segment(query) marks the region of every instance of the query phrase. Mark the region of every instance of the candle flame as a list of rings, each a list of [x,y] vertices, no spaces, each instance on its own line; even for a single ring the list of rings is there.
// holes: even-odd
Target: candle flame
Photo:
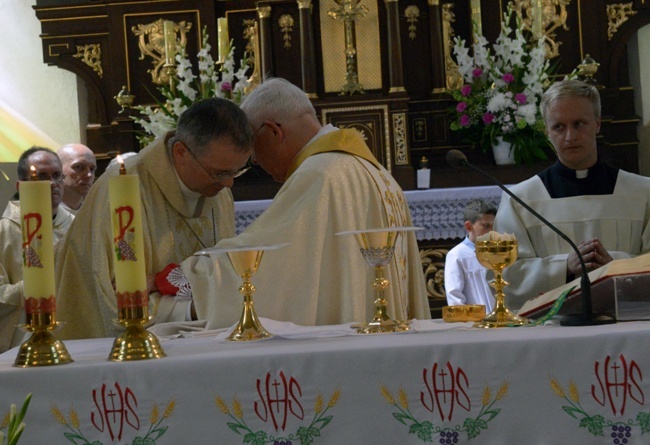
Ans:
[[[38,177],[36,171],[36,167],[33,165],[30,166],[31,175],[30,179],[33,180],[38,180]]]
[[[119,169],[119,174],[122,175],[126,175],[126,171],[123,158],[118,154],[116,157],[116,159],[120,166]]]

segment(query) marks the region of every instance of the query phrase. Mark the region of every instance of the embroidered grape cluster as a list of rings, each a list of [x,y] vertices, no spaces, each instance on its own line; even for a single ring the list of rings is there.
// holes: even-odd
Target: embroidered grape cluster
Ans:
[[[442,431],[441,429],[439,443],[445,445],[457,444],[459,440],[458,437],[459,435],[457,431],[452,431],[447,429],[443,429]]]
[[[42,268],[43,266],[36,252],[31,246],[27,246],[25,250],[26,260],[27,258],[27,264],[28,264],[32,267]]]
[[[625,425],[620,424],[616,425],[612,425],[612,431],[611,435],[612,439],[612,443],[615,445],[623,445],[629,443],[631,436],[631,427]]]
[[[117,250],[118,248],[117,254],[118,260],[125,261],[136,261],[136,258],[132,248],[130,246],[124,239],[120,239],[117,244]]]

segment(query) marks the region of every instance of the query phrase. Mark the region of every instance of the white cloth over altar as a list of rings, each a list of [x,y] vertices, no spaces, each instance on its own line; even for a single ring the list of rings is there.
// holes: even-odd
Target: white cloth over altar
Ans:
[[[466,231],[463,225],[464,218],[463,213],[468,202],[477,199],[481,199],[498,208],[502,192],[498,186],[479,186],[477,187],[466,187],[403,191],[408,202],[413,225],[424,228],[424,230],[416,232],[417,240],[452,239],[463,239],[466,235]],[[256,200],[252,201],[235,201],[236,225],[236,230],[239,234],[262,213],[270,205],[271,200]]]
[[[178,330],[168,328],[161,342],[167,358],[119,363],[106,361],[114,339],[73,340],[64,342],[75,362],[64,365],[25,369],[12,367],[17,349],[0,354],[0,410],[7,411],[11,402],[20,405],[29,391],[33,394],[21,444],[67,444],[73,443],[129,444],[139,443],[176,444],[311,443],[315,445],[366,444],[405,444],[448,443],[492,445],[515,444],[613,444],[612,434],[620,435],[630,444],[648,444],[650,407],[650,356],[645,349],[650,330],[648,322],[631,322],[589,327],[562,327],[555,325],[526,328],[475,329],[468,323],[447,324],[440,320],[415,321],[413,332],[371,335],[357,334],[347,325],[304,328],[261,318],[266,327],[278,336],[257,342],[226,342],[225,331],[207,332],[192,324]]]

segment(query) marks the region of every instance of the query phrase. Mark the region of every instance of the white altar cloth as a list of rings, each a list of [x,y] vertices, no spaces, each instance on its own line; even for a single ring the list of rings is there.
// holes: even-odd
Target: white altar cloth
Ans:
[[[416,233],[418,240],[451,239],[464,238],[466,234],[463,215],[466,204],[470,201],[476,199],[482,199],[498,208],[502,191],[498,186],[480,186],[476,187],[465,187],[404,191],[405,196],[409,204],[413,225],[425,229]],[[235,201],[236,223],[236,230],[239,234],[267,208],[272,200],[259,200],[255,201]]]
[[[314,338],[320,329],[314,327],[301,338],[277,338],[256,342],[227,343],[212,335],[160,340],[168,356],[162,359],[117,363],[107,361],[113,339],[66,341],[66,345],[75,363],[25,369],[12,367],[17,349],[0,354],[0,413],[12,403],[20,404],[28,392],[34,394],[25,421],[27,426],[20,444],[266,444],[421,444],[425,443],[496,444],[613,444],[613,433],[630,444],[650,444],[650,378],[650,356],[647,352],[650,324],[642,321],[594,327],[545,326],[528,328],[476,329],[469,324],[446,324],[440,320],[417,322],[415,332],[377,335],[347,334]],[[299,328],[268,321],[277,331]]]

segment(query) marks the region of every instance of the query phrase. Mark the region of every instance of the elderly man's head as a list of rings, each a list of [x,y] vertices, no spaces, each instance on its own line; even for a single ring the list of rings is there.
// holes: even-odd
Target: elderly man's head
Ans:
[[[60,148],[57,153],[61,161],[65,178],[64,185],[65,189],[64,202],[67,206],[73,209],[77,209],[82,203],[84,198],[89,191],[94,182],[97,165],[95,156],[91,149],[84,145],[73,143],[67,144]]]
[[[52,210],[53,216],[56,212],[64,194],[64,189],[63,184],[65,176],[62,170],[62,165],[56,153],[48,148],[34,146],[22,153],[18,161],[17,169],[18,181],[16,185],[18,192],[20,192],[20,181],[27,181],[31,179],[32,175],[36,176],[39,180],[45,180],[50,181],[51,187],[51,194]]]
[[[282,78],[273,78],[266,80],[252,91],[244,100],[241,106],[248,118],[250,125],[255,132],[255,141],[253,161],[258,164],[278,182],[286,181],[290,165],[297,154],[321,129],[321,125],[317,118],[315,110],[310,100],[304,91]]]

